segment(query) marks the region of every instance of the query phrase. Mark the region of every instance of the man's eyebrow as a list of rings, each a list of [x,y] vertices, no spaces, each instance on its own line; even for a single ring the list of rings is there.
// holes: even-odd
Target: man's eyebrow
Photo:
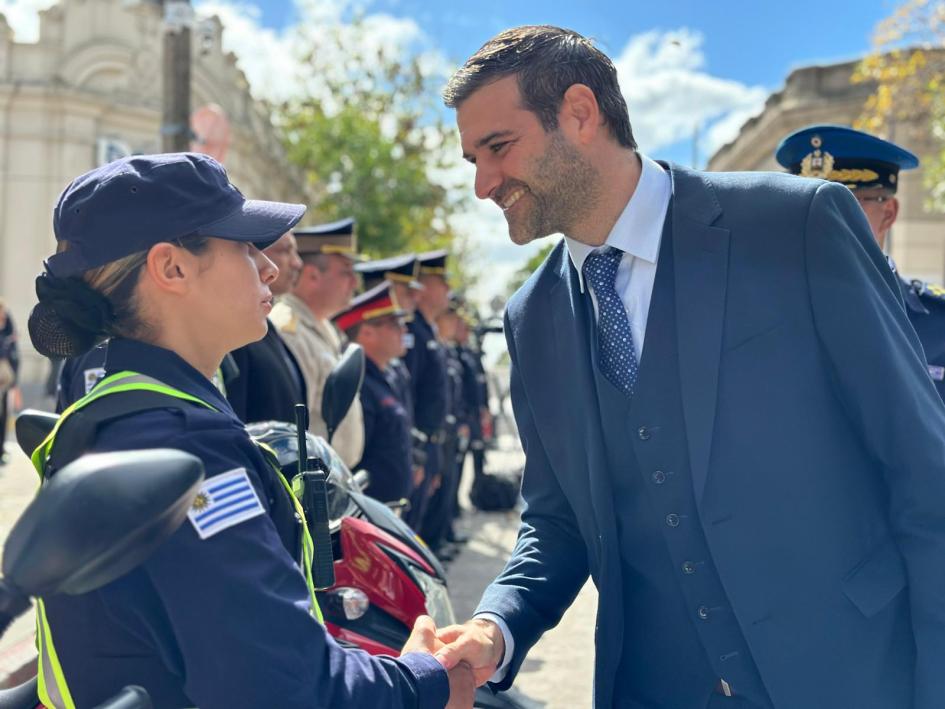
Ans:
[[[480,148],[491,142],[497,138],[506,137],[514,132],[510,130],[500,130],[488,134],[476,142],[475,147]]]
[[[478,149],[488,144],[498,138],[510,137],[514,131],[506,129],[506,130],[493,131],[477,141],[474,147]],[[463,155],[463,159],[473,164],[476,162],[475,158],[472,154],[464,152]]]

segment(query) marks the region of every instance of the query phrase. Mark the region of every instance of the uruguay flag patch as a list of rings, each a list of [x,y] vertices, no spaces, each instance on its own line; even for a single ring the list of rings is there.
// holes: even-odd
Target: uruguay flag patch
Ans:
[[[204,481],[188,513],[188,518],[201,539],[206,539],[228,528],[264,513],[264,509],[249,478],[245,468],[237,468]]]

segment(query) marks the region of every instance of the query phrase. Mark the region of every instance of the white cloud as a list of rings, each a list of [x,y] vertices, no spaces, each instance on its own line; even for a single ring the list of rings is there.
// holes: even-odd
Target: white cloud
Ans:
[[[346,57],[350,54],[400,56],[409,51],[421,53],[421,62],[430,76],[445,76],[451,68],[434,39],[426,35],[415,19],[370,12],[368,0],[296,0],[296,23],[279,30],[261,27],[261,9],[248,0],[194,0],[200,16],[218,15],[224,25],[223,46],[236,55],[256,97],[279,103],[301,93],[320,96],[325,72],[344,71]],[[672,31],[654,31],[632,36],[615,60],[636,136],[644,151],[657,156],[659,149],[690,138],[698,124],[701,136],[700,153],[704,158],[735,136],[743,122],[762,108],[768,90],[717,77],[706,72],[702,34],[683,27]],[[520,248],[510,243],[504,218],[496,205],[471,198],[469,210],[453,217],[452,226],[478,248],[482,275],[472,294],[482,303],[504,290],[508,279],[542,243]],[[55,0],[0,0],[0,12],[5,14],[19,41],[36,41],[38,34],[38,11],[54,4]],[[472,191],[474,169],[456,156],[454,164],[431,176],[442,184]],[[363,26],[356,30],[348,20],[353,15],[360,15]],[[332,34],[342,38],[337,45],[324,39]]]
[[[701,135],[700,152],[707,156],[734,136],[744,120],[760,111],[768,94],[766,89],[716,77],[706,72],[702,34],[687,28],[667,32],[653,31],[633,36],[615,61],[621,85],[628,104],[635,136],[645,152],[655,154],[659,149],[680,141],[691,139],[697,128]]]
[[[19,42],[37,42],[39,35],[39,12],[56,4],[56,0],[0,0],[0,14],[4,15],[13,31],[15,40]]]

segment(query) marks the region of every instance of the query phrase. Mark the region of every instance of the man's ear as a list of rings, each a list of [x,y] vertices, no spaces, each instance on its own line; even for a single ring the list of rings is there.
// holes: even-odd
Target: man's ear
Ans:
[[[886,233],[890,229],[891,229],[898,216],[899,208],[899,203],[897,197],[891,197],[890,199],[883,203],[883,220],[881,226],[882,233]]]
[[[199,271],[198,256],[184,249],[163,241],[149,249],[145,266],[145,270],[149,279],[159,290],[171,293],[184,294]]]
[[[559,125],[572,140],[581,144],[587,144],[597,136],[603,124],[599,106],[593,90],[586,85],[577,83],[572,85],[565,91],[559,111]]]

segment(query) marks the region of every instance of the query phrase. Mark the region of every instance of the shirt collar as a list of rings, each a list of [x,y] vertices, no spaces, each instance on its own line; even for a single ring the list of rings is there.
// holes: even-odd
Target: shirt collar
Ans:
[[[108,343],[105,368],[108,375],[128,370],[152,377],[173,388],[180,390],[205,402],[232,418],[238,420],[229,403],[218,389],[202,374],[174,352],[167,349],[135,340],[120,338],[112,338]]]
[[[664,168],[644,155],[639,153],[642,167],[641,175],[635,190],[604,243],[653,264],[657,262],[665,216],[672,190],[670,178]],[[581,290],[584,293],[583,265],[589,254],[601,247],[591,247],[565,235],[565,241],[571,260],[577,271]]]

